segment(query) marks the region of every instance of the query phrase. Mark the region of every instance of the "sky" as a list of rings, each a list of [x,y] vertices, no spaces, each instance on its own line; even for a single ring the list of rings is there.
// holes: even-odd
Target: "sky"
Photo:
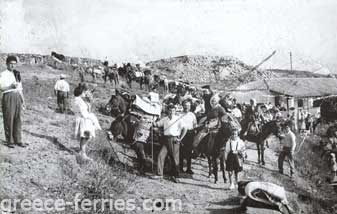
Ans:
[[[0,0],[0,52],[23,52],[49,54],[52,50],[67,55],[89,57],[103,59],[107,58],[112,61],[121,62],[130,61],[135,62],[152,60],[183,55],[209,55],[234,56],[251,65],[256,65],[276,49],[276,55],[263,65],[264,68],[273,68],[290,69],[289,52],[292,52],[294,69],[322,72],[337,72],[337,0],[191,0],[57,0],[53,1],[43,0]]]

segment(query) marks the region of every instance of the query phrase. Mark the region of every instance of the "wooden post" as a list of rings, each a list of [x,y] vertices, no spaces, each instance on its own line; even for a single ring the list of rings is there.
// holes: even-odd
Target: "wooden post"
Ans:
[[[293,70],[292,59],[292,53],[290,51],[290,70],[292,71]]]

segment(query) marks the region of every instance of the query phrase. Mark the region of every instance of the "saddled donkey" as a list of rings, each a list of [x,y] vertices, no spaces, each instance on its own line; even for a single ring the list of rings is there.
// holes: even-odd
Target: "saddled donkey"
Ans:
[[[125,94],[117,92],[116,95],[112,95],[109,101],[106,105],[105,107],[106,111],[110,115],[114,117],[117,117],[121,115],[125,115],[130,108],[134,97],[129,95],[130,94]]]
[[[218,180],[218,163],[220,163],[220,168],[223,174],[224,183],[228,182],[227,181],[225,173],[225,164],[224,149],[229,138],[230,138],[233,124],[239,124],[234,117],[229,114],[225,114],[221,119],[221,124],[219,128],[213,131],[208,131],[201,141],[197,145],[196,142],[198,141],[194,141],[193,150],[194,156],[198,156],[199,152],[204,154],[207,158],[208,162],[209,178],[213,173],[215,177],[215,184]]]
[[[117,117],[111,124],[109,131],[111,132],[112,136],[110,136],[110,138],[121,139],[123,139],[125,143],[130,144],[133,142],[133,137],[136,125],[137,125],[140,119],[140,118],[135,115],[131,114],[125,114],[127,115]]]
[[[144,71],[144,75],[141,81],[142,81],[142,84],[146,86],[144,87],[149,91],[151,91],[154,85],[154,78],[151,73],[151,70],[147,69]]]
[[[258,157],[258,164],[266,165],[265,164],[264,158],[264,154],[266,139],[271,135],[273,135],[279,138],[281,138],[281,133],[282,121],[273,120],[271,121],[266,123],[261,126],[261,128],[257,128],[254,126],[250,126],[250,130],[248,130],[246,135],[244,134],[247,130],[242,129],[240,135],[241,139],[243,139],[251,142],[256,143],[257,147]],[[242,126],[244,127],[244,123]]]

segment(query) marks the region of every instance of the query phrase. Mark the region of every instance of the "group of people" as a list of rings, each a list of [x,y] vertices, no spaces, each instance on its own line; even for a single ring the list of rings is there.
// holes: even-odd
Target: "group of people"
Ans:
[[[174,161],[171,176],[176,183],[179,172],[183,170],[182,156],[179,154],[181,145],[186,150],[191,151],[191,147],[195,147],[202,136],[196,134],[197,130],[204,129],[206,134],[218,131],[223,117],[228,116],[235,119],[237,125],[231,126],[231,136],[221,149],[226,160],[226,168],[229,172],[230,184],[230,188],[234,188],[237,181],[238,172],[242,171],[242,160],[245,147],[244,142],[240,137],[243,129],[243,136],[249,131],[254,128],[258,131],[263,123],[274,119],[278,119],[280,110],[267,104],[259,107],[254,99],[252,99],[250,105],[239,105],[236,100],[228,96],[223,99],[212,91],[209,86],[204,86],[200,90],[182,85],[176,85],[174,92],[176,93],[173,101],[167,104],[167,116],[164,117],[153,123],[153,127],[161,127],[163,130],[163,138],[162,147],[158,156],[158,177],[163,176],[164,163],[167,155]],[[20,73],[14,69],[17,62],[16,56],[8,56],[6,61],[7,69],[1,73],[0,80],[0,85],[3,96],[2,101],[2,105],[6,138],[6,145],[12,149],[15,143],[20,146],[26,146],[21,139],[21,111],[25,106],[25,102],[22,90],[22,86]],[[80,74],[81,82],[74,91],[74,104],[72,109],[76,116],[75,134],[79,139],[81,151],[81,156],[86,160],[90,159],[87,155],[86,148],[89,141],[95,137],[95,130],[101,130],[99,122],[92,110],[92,94],[88,88],[87,84],[82,82],[84,80]],[[296,145],[295,134],[291,131],[292,123],[287,123],[284,139],[284,146],[279,159],[279,171],[283,174],[283,162],[286,156],[291,162],[291,176],[293,173],[293,156]],[[67,112],[70,88],[65,75],[61,74],[59,79],[54,86],[54,91],[57,98],[57,102],[60,112]],[[187,168],[186,172],[192,174],[191,161],[192,153],[187,151]],[[135,146],[137,154],[144,154],[142,145]],[[241,127],[240,121],[247,120],[246,127]],[[105,63],[106,75],[110,69],[107,62]],[[178,114],[176,112],[181,104],[183,111]],[[144,155],[138,159],[144,161]],[[140,167],[141,171],[145,168]]]

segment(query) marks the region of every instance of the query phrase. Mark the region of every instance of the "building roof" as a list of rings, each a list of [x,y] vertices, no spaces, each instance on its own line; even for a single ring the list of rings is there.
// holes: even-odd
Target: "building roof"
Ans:
[[[236,99],[238,103],[249,103],[251,98],[256,98],[254,99],[258,102],[256,103],[270,103],[268,102],[274,103],[275,94],[270,93],[272,92],[266,91],[257,90],[254,90],[250,91],[234,91],[229,94]]]
[[[333,78],[275,78],[271,79],[259,80],[242,85],[237,88],[237,91],[245,91],[258,90],[269,91],[274,93],[281,94],[294,97],[319,97],[331,95],[337,95],[337,79]]]

